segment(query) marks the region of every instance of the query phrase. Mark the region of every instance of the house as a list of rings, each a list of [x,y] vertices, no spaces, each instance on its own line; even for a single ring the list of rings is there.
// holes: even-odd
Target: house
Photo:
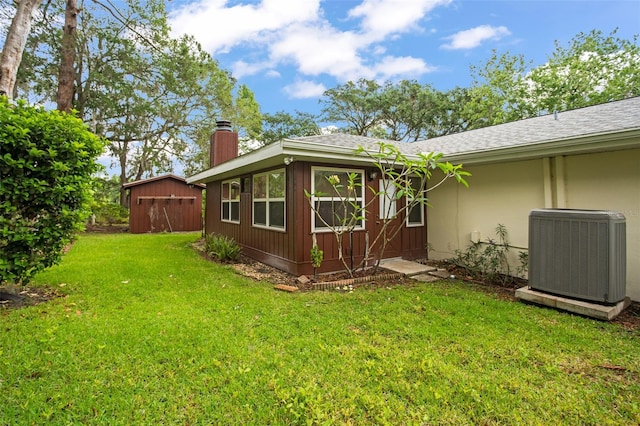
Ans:
[[[640,97],[627,99],[411,143],[396,143],[408,156],[423,152],[442,152],[445,160],[462,164],[472,175],[468,189],[451,180],[429,194],[431,207],[410,224],[403,216],[404,228],[385,256],[412,259],[426,256],[425,247],[429,242],[429,257],[435,259],[451,258],[455,250],[465,249],[473,239],[485,240],[494,236],[494,229],[500,223],[508,229],[511,246],[525,250],[528,246],[528,214],[534,208],[551,208],[613,210],[623,213],[626,218],[627,240],[627,295],[634,300],[640,299],[640,154]],[[207,233],[218,232],[234,237],[250,257],[295,274],[308,274],[312,271],[310,255],[312,233],[316,233],[319,247],[326,253],[322,271],[340,270],[333,236],[322,232],[304,195],[304,190],[313,190],[313,182],[320,176],[351,171],[361,174],[362,180],[376,188],[379,183],[372,173],[375,169],[369,158],[353,154],[358,146],[375,149],[377,140],[368,138],[338,134],[287,139],[238,157],[237,142],[229,128],[219,129],[212,135],[212,167],[186,180],[191,183],[207,183],[205,228]],[[365,218],[362,228],[354,232],[351,247],[356,261],[364,256],[366,231],[375,232],[380,211],[375,205]],[[363,196],[365,201],[371,195],[368,190]]]
[[[129,232],[134,233],[192,231],[198,231],[202,229],[202,192],[205,187],[204,185],[187,183],[185,178],[180,177],[170,174],[161,176],[148,179],[130,182],[123,185],[124,189],[129,191],[128,195],[130,207]]]
[[[380,177],[375,175],[377,170],[372,159],[363,155],[353,155],[358,145],[377,150],[377,139],[348,135],[325,135],[283,140],[238,157],[238,137],[227,122],[221,121],[211,139],[211,168],[187,180],[191,183],[206,183],[205,233],[218,233],[230,236],[241,245],[243,253],[257,260],[297,275],[314,273],[310,251],[315,233],[319,248],[324,251],[324,259],[319,272],[343,270],[344,266],[338,255],[337,243],[334,236],[314,214],[304,191],[316,192],[316,186],[327,182],[325,177],[335,175],[346,181],[346,173],[356,173],[362,183],[378,188],[380,184]],[[423,208],[412,214],[411,218],[397,217],[396,222],[405,221],[406,225],[385,251],[387,257],[425,258],[426,240],[426,216]],[[374,204],[354,232],[342,239],[349,265],[358,266],[366,255],[368,235],[374,235],[380,227],[380,207]],[[363,205],[374,198],[371,192],[362,187],[356,201]],[[312,200],[328,207],[332,200]]]

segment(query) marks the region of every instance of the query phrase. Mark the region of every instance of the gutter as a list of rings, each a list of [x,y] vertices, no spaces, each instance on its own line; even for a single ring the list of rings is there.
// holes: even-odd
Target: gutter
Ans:
[[[267,168],[280,166],[285,167],[285,159],[293,161],[318,162],[329,163],[339,165],[356,165],[365,166],[374,164],[374,160],[363,154],[356,156],[353,152],[358,148],[315,143],[290,139],[285,139],[258,149],[187,178],[187,183],[204,183],[236,176]]]
[[[572,155],[640,148],[640,127],[622,132],[615,131],[580,137],[573,137],[550,141],[543,141],[532,144],[518,145],[501,148],[446,154],[442,158],[453,163],[476,164],[487,164],[511,161],[535,159],[563,155]]]
[[[204,183],[249,173],[258,170],[280,166],[283,167],[291,161],[319,162],[340,165],[366,166],[375,164],[375,160],[363,154],[357,156],[353,153],[358,147],[330,145],[292,139],[284,139],[277,142],[258,149],[187,178],[187,184]],[[569,137],[561,139],[490,149],[444,154],[442,159],[455,164],[475,165],[553,157],[562,155],[581,154],[628,149],[640,148],[640,127],[623,131],[613,131],[576,137]],[[417,158],[417,156],[404,153],[409,158]]]

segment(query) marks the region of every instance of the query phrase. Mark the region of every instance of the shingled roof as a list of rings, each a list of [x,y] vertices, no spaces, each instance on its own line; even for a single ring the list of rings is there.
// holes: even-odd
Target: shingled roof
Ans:
[[[501,150],[518,147],[532,150],[550,144],[571,140],[592,139],[598,136],[609,136],[615,133],[619,135],[640,130],[640,96],[623,100],[547,115],[430,139],[411,144],[425,152],[440,152],[449,157],[453,155],[468,155],[476,153]]]
[[[387,141],[396,145],[405,155],[415,155],[421,152],[432,152],[443,153],[446,160],[468,164],[475,164],[536,158],[621,149],[640,148],[640,96],[623,100],[517,121],[411,143]],[[360,147],[376,151],[381,139],[338,133],[323,135],[285,139],[254,151],[188,178],[188,182],[204,182],[283,164],[285,158],[298,161],[322,161],[346,165],[364,164],[372,161],[364,156],[354,156],[354,150]]]

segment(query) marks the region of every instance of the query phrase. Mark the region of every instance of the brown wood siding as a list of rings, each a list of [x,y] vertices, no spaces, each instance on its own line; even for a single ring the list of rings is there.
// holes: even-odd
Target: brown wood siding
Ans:
[[[205,229],[207,233],[216,232],[232,237],[242,246],[244,254],[257,260],[297,275],[314,273],[310,253],[312,246],[311,217],[313,213],[303,190],[311,191],[311,168],[314,164],[303,162],[294,162],[286,167],[286,232],[252,226],[252,201],[251,186],[240,196],[240,224],[221,222],[221,182],[217,181],[207,184],[207,208]],[[414,259],[424,257],[426,240],[426,226],[421,227],[405,228],[397,236],[402,239],[401,249],[390,254]],[[375,224],[379,208],[377,202],[373,202],[369,207],[365,222],[366,230],[353,231],[353,266],[359,266],[364,257],[366,248],[366,235],[368,230],[371,244],[375,236]],[[316,234],[318,245],[324,252],[324,258],[319,273],[332,272],[345,269],[338,255],[338,245],[333,232],[321,232]],[[351,267],[351,250],[350,237],[348,233],[342,237],[346,265]],[[369,203],[373,198],[373,192],[365,189],[365,203]],[[366,183],[377,188],[378,181]],[[252,176],[238,176],[252,180]],[[256,174],[266,171],[261,169]]]
[[[202,188],[191,186],[171,178],[147,182],[130,188],[130,219],[129,228],[131,233],[164,232],[174,232],[197,231],[202,229]]]
[[[213,232],[222,234],[231,237],[242,246],[244,254],[263,262],[295,274],[297,271],[295,265],[296,244],[295,239],[296,234],[295,207],[291,201],[294,197],[294,182],[292,174],[293,164],[287,168],[286,173],[285,231],[253,226],[252,219],[253,206],[252,201],[251,185],[240,196],[240,223],[221,222],[221,180],[207,184],[207,206],[205,230],[208,234]],[[253,176],[241,176],[250,180]]]
[[[418,259],[423,259],[427,257],[427,253],[426,246],[427,242],[426,211],[426,207],[422,206],[424,218],[424,225],[417,227],[407,227],[405,226],[402,232],[402,257],[409,260]]]

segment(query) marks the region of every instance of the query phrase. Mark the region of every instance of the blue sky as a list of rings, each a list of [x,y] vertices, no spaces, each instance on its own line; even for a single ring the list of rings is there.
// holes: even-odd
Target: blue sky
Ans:
[[[608,34],[618,27],[617,37],[631,40],[635,34],[640,34],[640,0],[607,1],[587,0],[536,1],[430,0],[181,0],[167,3],[172,17],[170,23],[175,34],[192,34],[215,59],[241,83],[253,90],[264,114],[278,111],[318,113],[321,107],[318,101],[325,90],[362,77],[380,81],[412,79],[444,91],[457,86],[468,87],[471,82],[469,66],[484,64],[494,49],[501,53],[522,54],[536,66],[543,64],[554,49],[556,39],[564,48],[579,33],[596,29]]]

